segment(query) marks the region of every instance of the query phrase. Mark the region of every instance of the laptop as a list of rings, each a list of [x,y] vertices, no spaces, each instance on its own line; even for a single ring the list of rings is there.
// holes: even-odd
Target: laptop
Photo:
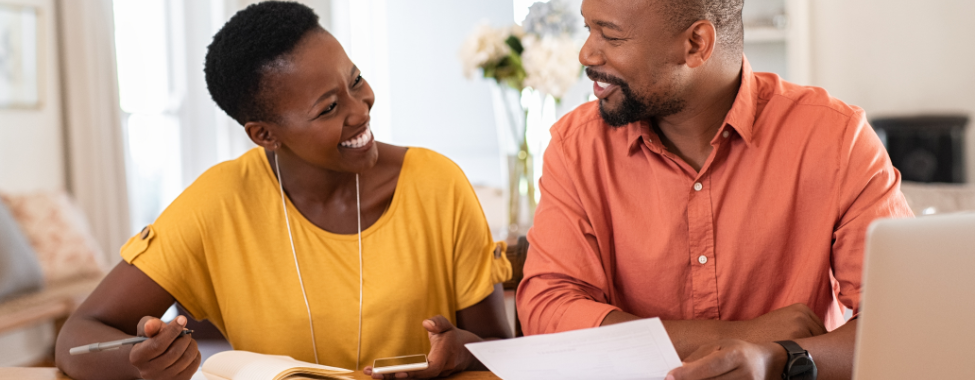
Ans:
[[[886,379],[975,379],[975,214],[951,214],[905,219],[888,219],[875,222],[868,231],[864,265],[863,289],[856,341],[854,368],[854,380]]]

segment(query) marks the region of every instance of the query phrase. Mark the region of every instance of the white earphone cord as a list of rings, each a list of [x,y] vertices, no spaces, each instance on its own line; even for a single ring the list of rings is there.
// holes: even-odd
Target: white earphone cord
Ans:
[[[359,181],[359,176],[357,172],[356,177],[356,183],[357,223],[358,238],[359,258],[359,304],[358,327],[357,350],[356,369],[359,370],[359,363],[361,356],[361,342],[362,320],[363,298],[363,266],[362,247],[360,198]]]
[[[311,334],[312,346],[316,364],[320,364],[317,351],[317,345],[315,332],[309,304],[305,290],[296,253],[292,231],[290,225],[289,215],[287,210],[283,188],[282,176],[276,153],[275,152],[274,157],[280,194],[294,260],[302,293],[308,316]],[[357,230],[358,234],[359,268],[359,307],[358,330],[357,347],[356,370],[360,369],[359,368],[361,353],[362,309],[363,292],[361,223],[361,211],[359,195],[359,178],[357,173],[356,175]]]

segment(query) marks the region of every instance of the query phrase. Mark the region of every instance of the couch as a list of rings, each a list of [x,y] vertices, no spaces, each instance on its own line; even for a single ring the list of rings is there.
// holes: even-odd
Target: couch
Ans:
[[[48,363],[52,357],[55,337],[60,326],[74,310],[98,284],[106,271],[105,255],[92,236],[83,215],[64,192],[38,192],[27,194],[0,194],[0,366],[15,366]]]

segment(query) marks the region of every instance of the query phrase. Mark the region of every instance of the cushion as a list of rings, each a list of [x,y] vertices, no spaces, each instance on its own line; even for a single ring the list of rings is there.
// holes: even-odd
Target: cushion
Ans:
[[[37,255],[46,284],[53,285],[84,277],[100,276],[104,273],[104,255],[92,235],[82,213],[64,192],[37,192],[19,195],[0,194],[0,198],[7,203],[11,212],[20,225]]]
[[[9,210],[4,203],[0,201],[0,302],[22,294],[40,290],[44,283],[44,277],[39,263],[34,251],[25,235]]]

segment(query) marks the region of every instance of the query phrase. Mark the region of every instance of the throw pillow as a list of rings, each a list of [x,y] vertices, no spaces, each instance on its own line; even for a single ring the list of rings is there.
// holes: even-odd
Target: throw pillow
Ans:
[[[83,277],[97,276],[104,273],[103,256],[97,243],[91,234],[82,212],[73,203],[64,192],[37,192],[19,195],[0,194],[0,198],[8,204],[14,217],[19,223],[35,251],[44,274],[46,284],[52,285]]]

